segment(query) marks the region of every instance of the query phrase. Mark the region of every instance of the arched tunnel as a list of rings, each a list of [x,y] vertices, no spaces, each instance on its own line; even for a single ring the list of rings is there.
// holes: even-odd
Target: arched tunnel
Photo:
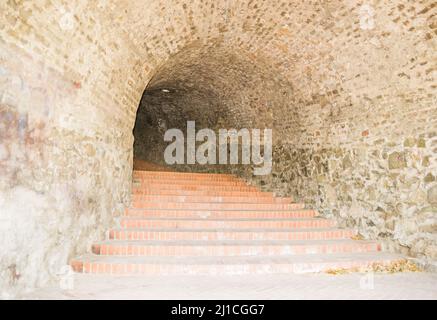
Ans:
[[[253,176],[251,166],[212,165],[176,165],[172,170],[194,172],[206,171],[232,173],[265,190],[304,201],[323,215],[336,220],[339,225],[354,228],[364,239],[380,239],[386,248],[432,264],[437,257],[436,227],[437,186],[436,181],[437,112],[435,75],[436,29],[434,0],[373,1],[343,0],[321,1],[205,0],[57,1],[1,1],[0,6],[0,203],[0,286],[7,293],[48,284],[71,258],[83,253],[130,204],[133,160],[164,165],[164,132],[172,127],[186,131],[187,121],[196,121],[196,128],[225,129],[272,129],[273,165],[270,175]]]
[[[195,42],[171,57],[157,71],[151,79],[144,92],[138,109],[134,130],[134,157],[165,165],[164,152],[168,144],[163,138],[165,131],[172,128],[179,128],[186,132],[187,121],[194,121],[197,129],[210,128],[218,133],[219,129],[235,129],[266,128],[278,130],[287,124],[274,117],[285,111],[284,107],[292,96],[292,85],[277,72],[273,71],[264,60],[257,58],[243,50],[226,46],[219,42],[204,45]],[[191,166],[191,170],[224,171],[236,169],[226,165],[217,166]],[[291,116],[288,124],[290,137],[297,128],[297,112]],[[184,170],[190,170],[190,166],[186,166]],[[184,165],[177,168],[183,171]],[[237,170],[243,169],[240,165]]]

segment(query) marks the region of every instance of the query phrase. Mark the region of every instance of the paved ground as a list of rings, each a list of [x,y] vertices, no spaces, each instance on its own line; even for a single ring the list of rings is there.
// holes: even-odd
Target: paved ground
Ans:
[[[62,290],[61,286],[69,285],[68,279],[54,287],[41,289],[21,298],[32,299],[163,299],[167,300],[180,299],[437,299],[437,273],[420,273],[372,274],[354,274],[334,275],[322,274],[288,275],[230,276],[205,276],[129,277],[110,277],[106,276],[74,275],[74,288],[70,290]]]

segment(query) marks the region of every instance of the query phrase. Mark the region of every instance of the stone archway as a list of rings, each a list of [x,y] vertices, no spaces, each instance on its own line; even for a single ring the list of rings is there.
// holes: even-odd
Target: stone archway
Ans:
[[[435,44],[434,2],[426,0],[412,4],[408,1],[370,3],[364,7],[361,1],[304,2],[300,1],[189,1],[169,0],[109,2],[80,0],[70,3],[59,1],[1,2],[0,35],[0,138],[0,209],[2,254],[0,258],[1,287],[19,289],[43,284],[52,279],[70,257],[85,251],[129,202],[133,154],[133,129],[139,102],[147,84],[149,90],[165,86],[189,93],[169,102],[184,106],[189,99],[230,105],[224,121],[248,124],[271,122],[276,129],[275,166],[271,176],[258,182],[277,192],[289,194],[326,210],[326,214],[358,229],[366,237],[384,239],[390,247],[430,261],[436,258],[435,229],[435,124],[436,118],[433,55]],[[227,76],[219,71],[221,58],[228,62]],[[197,76],[192,90],[187,81],[195,70]],[[212,113],[198,121],[215,123]],[[203,51],[203,64],[195,64]]]

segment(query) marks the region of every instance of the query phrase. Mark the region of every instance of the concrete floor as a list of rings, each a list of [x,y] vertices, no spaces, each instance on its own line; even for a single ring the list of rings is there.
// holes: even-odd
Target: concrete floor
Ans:
[[[217,276],[183,276],[149,277],[114,277],[76,274],[72,277],[64,279],[57,286],[40,289],[30,294],[20,297],[26,299],[163,299],[167,300],[188,299],[433,299],[437,299],[437,273],[428,273],[422,272],[412,273],[384,274],[380,273],[370,274],[346,274],[340,275],[316,274],[294,275],[296,274],[278,275]]]

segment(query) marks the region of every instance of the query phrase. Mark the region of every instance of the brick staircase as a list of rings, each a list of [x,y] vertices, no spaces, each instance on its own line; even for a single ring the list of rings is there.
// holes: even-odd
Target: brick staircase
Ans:
[[[107,274],[200,274],[289,273],[322,272],[331,269],[366,267],[375,263],[386,264],[400,260],[400,256],[381,252],[380,244],[374,241],[353,240],[354,231],[336,228],[335,221],[317,217],[316,210],[306,209],[304,204],[292,202],[292,199],[275,197],[272,193],[264,192],[231,175],[148,171],[135,170],[134,175],[132,205],[118,221],[118,225],[108,232],[108,239],[92,245],[92,253],[75,259],[71,263],[75,272]]]

